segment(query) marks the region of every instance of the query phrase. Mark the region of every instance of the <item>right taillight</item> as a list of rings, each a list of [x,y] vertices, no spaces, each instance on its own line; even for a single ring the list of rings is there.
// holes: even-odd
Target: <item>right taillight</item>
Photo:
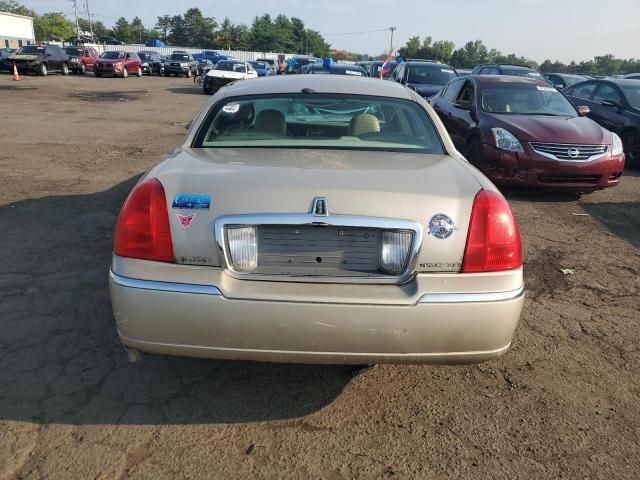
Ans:
[[[462,268],[463,273],[489,272],[516,269],[522,266],[522,247],[518,226],[507,201],[500,194],[486,190],[481,190],[476,196],[473,204]]]
[[[167,205],[163,185],[156,179],[148,179],[136,185],[124,203],[117,220],[114,238],[113,254],[124,257],[164,262],[174,262],[174,257]]]

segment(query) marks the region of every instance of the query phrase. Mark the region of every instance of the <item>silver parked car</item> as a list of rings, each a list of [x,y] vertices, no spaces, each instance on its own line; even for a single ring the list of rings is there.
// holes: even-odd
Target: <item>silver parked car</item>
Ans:
[[[386,362],[409,363],[476,362],[494,358],[508,350],[521,313],[524,296],[521,243],[517,224],[505,199],[487,179],[457,152],[439,119],[420,95],[396,83],[350,76],[273,76],[256,81],[233,83],[217,92],[194,120],[181,147],[145,175],[126,199],[117,222],[110,278],[111,297],[119,335],[134,360],[139,352],[249,360],[363,364]]]

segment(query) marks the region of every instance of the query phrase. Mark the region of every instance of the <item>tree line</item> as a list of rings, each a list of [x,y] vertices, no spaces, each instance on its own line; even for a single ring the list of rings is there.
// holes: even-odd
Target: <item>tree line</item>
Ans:
[[[593,60],[577,62],[573,61],[567,64],[559,61],[546,60],[540,64],[531,59],[511,53],[506,55],[495,49],[489,49],[481,40],[469,41],[462,47],[456,50],[454,43],[450,41],[433,41],[432,37],[426,36],[422,42],[419,36],[414,36],[409,39],[405,46],[398,50],[398,56],[405,58],[416,58],[433,60],[449,64],[457,68],[472,68],[480,64],[493,63],[504,64],[527,65],[538,69],[543,73],[554,72],[558,73],[593,74],[623,74],[640,72],[640,60],[632,59],[619,59],[610,54],[601,56],[596,56]]]
[[[100,21],[94,21],[90,26],[88,20],[84,18],[79,19],[79,28],[84,31],[92,31],[96,37],[111,36],[126,43],[143,43],[149,38],[160,39],[169,45],[210,49],[240,50],[282,52],[309,54],[324,56],[328,54],[330,46],[319,32],[307,28],[301,19],[278,14],[275,18],[268,14],[255,17],[251,25],[235,24],[227,17],[219,24],[215,18],[205,16],[199,8],[188,8],[184,14],[171,16],[167,15],[157,17],[157,23],[151,27],[145,26],[142,20],[136,16],[130,20],[121,16],[110,29]],[[45,41],[52,36],[62,39],[67,39],[75,34],[75,24],[62,13],[53,12],[40,15],[14,0],[0,0],[0,10],[33,17],[36,40]]]

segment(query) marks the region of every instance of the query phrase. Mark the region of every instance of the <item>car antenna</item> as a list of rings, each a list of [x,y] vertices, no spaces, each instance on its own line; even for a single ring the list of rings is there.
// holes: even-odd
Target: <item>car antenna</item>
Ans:
[[[309,94],[316,93],[315,90],[314,90],[310,88],[304,88],[300,91],[305,94]]]

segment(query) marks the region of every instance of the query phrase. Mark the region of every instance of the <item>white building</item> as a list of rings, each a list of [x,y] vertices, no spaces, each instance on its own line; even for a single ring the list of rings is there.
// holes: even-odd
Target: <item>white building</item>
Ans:
[[[0,48],[18,48],[25,44],[35,43],[35,35],[33,23],[33,18],[6,12],[0,12]]]

